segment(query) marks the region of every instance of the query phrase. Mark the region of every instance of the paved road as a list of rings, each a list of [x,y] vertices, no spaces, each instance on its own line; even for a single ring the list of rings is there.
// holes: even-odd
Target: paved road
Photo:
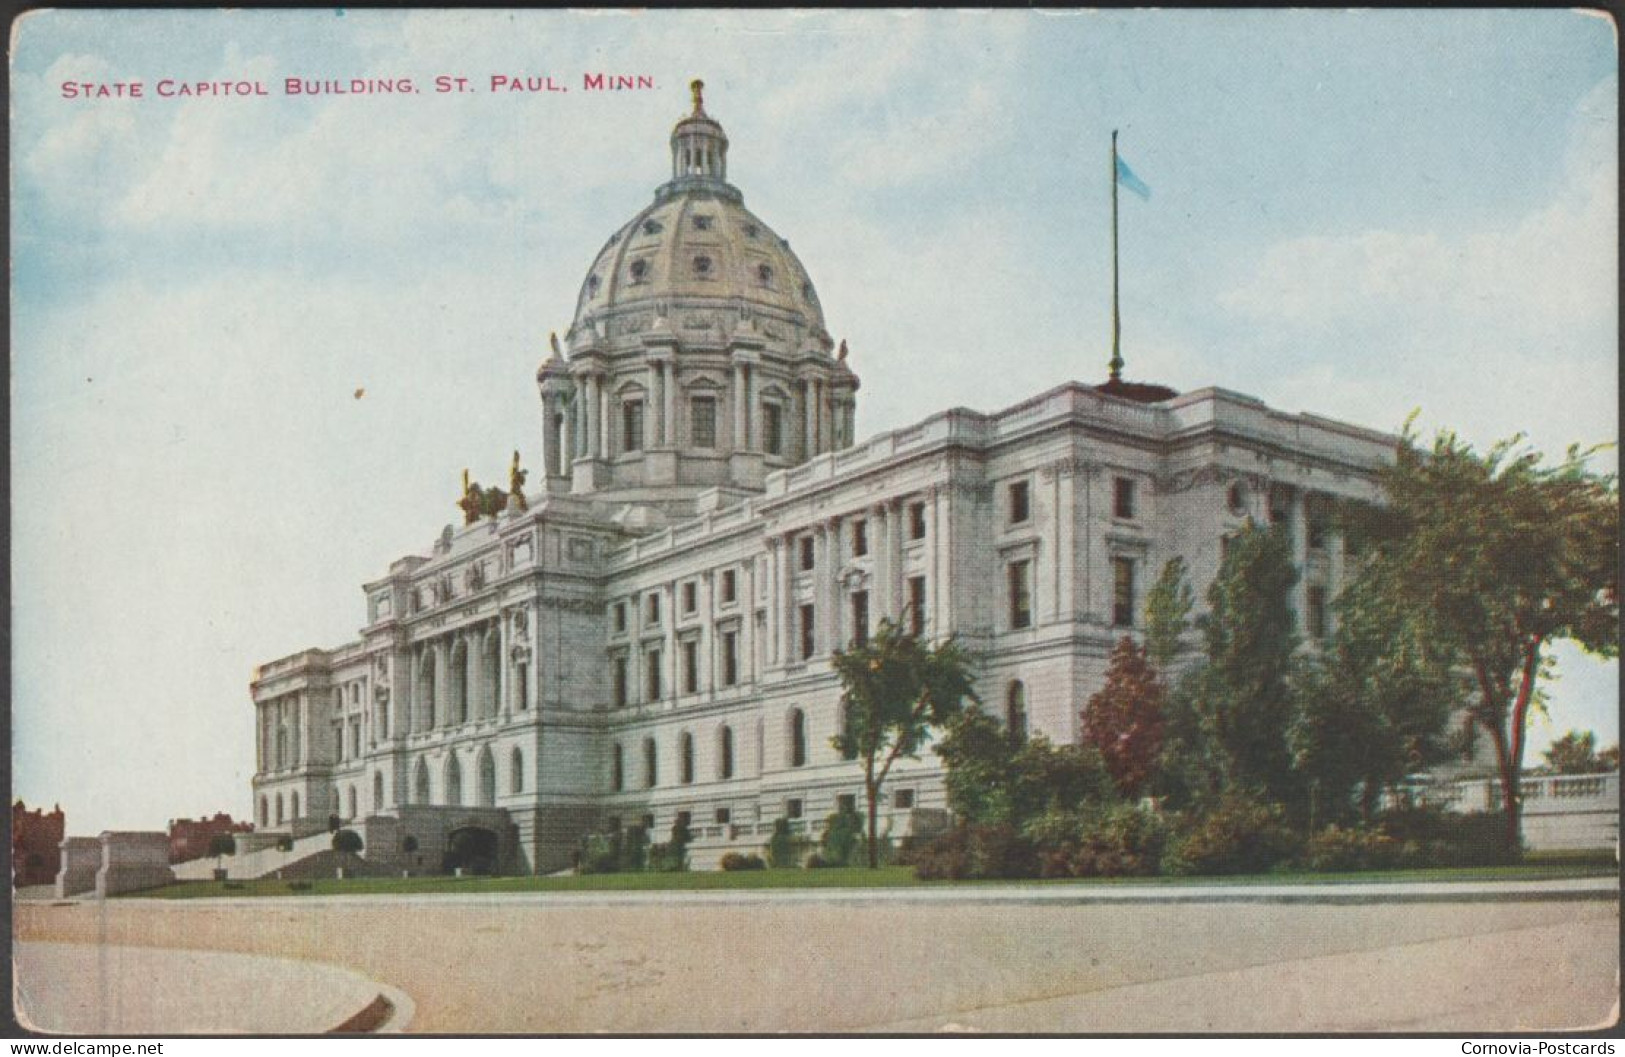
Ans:
[[[1615,1019],[1619,957],[1617,889],[1560,900],[1313,903],[1118,901],[1082,904],[1033,900],[1033,888],[980,888],[957,900],[898,891],[768,894],[748,902],[707,893],[584,899],[568,895],[413,897],[33,904],[17,907],[18,938],[127,946],[177,946],[289,957],[337,965],[402,989],[417,1006],[409,1030],[436,1032],[763,1032],[983,1030],[1080,1032],[1539,1031],[1592,1027]]]

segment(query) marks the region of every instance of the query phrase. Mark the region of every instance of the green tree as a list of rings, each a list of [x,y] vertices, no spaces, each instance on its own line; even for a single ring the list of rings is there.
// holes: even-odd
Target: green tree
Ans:
[[[869,641],[833,655],[833,665],[842,683],[843,730],[832,739],[832,745],[845,756],[862,761],[867,809],[868,858],[870,869],[878,866],[877,806],[880,790],[895,761],[903,755],[914,759],[933,728],[942,726],[961,711],[965,700],[973,699],[970,657],[953,638],[928,647],[889,620],[883,620]]]
[[[946,767],[945,784],[950,808],[958,818],[968,823],[1009,826],[1018,831],[1047,813],[1078,810],[1089,804],[1116,800],[1116,789],[1098,751],[1088,746],[1054,745],[1041,735],[1020,743],[1011,740],[1001,724],[978,707],[965,708],[950,724],[935,750]]]
[[[1175,557],[1166,562],[1158,578],[1147,593],[1145,608],[1145,637],[1146,651],[1152,663],[1166,675],[1179,652],[1181,637],[1189,625],[1189,616],[1194,605],[1194,592],[1186,577],[1186,568],[1182,558]]]
[[[216,858],[216,868],[222,868],[224,856],[234,856],[236,851],[236,841],[231,833],[218,833],[211,836],[208,846],[207,854]]]
[[[1548,768],[1558,775],[1605,773],[1618,767],[1618,746],[1612,747],[1598,754],[1595,749],[1596,739],[1594,732],[1571,730],[1562,737],[1554,741],[1543,754]]]
[[[1368,569],[1345,590],[1335,604],[1338,625],[1321,650],[1305,662],[1297,695],[1297,708],[1287,735],[1295,766],[1308,785],[1310,821],[1315,824],[1345,821],[1352,812],[1357,788],[1361,815],[1369,824],[1382,791],[1416,770],[1444,761],[1451,754],[1447,731],[1450,714],[1463,702],[1461,682],[1451,670],[1449,654],[1432,648],[1422,627],[1392,606]]]
[[[850,866],[855,854],[863,841],[864,822],[855,809],[844,802],[839,810],[828,817],[820,841],[820,855],[829,866]]]
[[[1206,593],[1210,611],[1196,621],[1204,637],[1205,656],[1200,666],[1189,674],[1188,701],[1198,728],[1195,745],[1223,791],[1250,790],[1291,808],[1302,804],[1284,734],[1293,716],[1296,637],[1289,596],[1298,578],[1285,533],[1277,528],[1262,529],[1249,522],[1242,532],[1229,540],[1218,574]]]
[[[1150,780],[1163,743],[1165,685],[1147,658],[1148,650],[1135,644],[1132,639],[1124,635],[1112,652],[1102,689],[1091,697],[1082,718],[1084,743],[1097,748],[1121,795],[1133,798]]]
[[[1396,605],[1424,624],[1439,645],[1455,650],[1471,674],[1475,691],[1466,713],[1493,743],[1501,782],[1507,847],[1514,852],[1519,844],[1521,803],[1520,786],[1529,711],[1538,705],[1539,683],[1551,673],[1550,643],[1567,638],[1594,655],[1618,655],[1619,497],[1616,476],[1589,469],[1590,452],[1571,447],[1562,461],[1550,467],[1517,436],[1481,454],[1450,432],[1439,432],[1430,450],[1419,449],[1408,422],[1394,461],[1380,476],[1385,501],[1353,519],[1355,534]]]

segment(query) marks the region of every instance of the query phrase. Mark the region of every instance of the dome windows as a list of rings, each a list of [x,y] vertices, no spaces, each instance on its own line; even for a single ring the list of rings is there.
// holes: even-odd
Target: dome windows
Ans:
[[[743,231],[747,238],[754,239],[758,238],[760,230],[758,225],[754,223],[750,223],[743,226]]]
[[[812,285],[810,282],[805,282],[802,288],[802,295],[805,301],[814,305],[818,304],[816,294]]]
[[[587,295],[590,298],[596,296],[600,286],[600,280],[597,273],[589,275],[586,285]]]
[[[713,274],[713,263],[711,257],[704,255],[699,255],[694,258],[692,264],[694,274],[700,278],[711,278]]]
[[[633,283],[641,283],[647,281],[648,275],[648,262],[643,259],[637,259],[632,262],[629,267],[629,274],[630,278]]]
[[[646,235],[658,235],[664,230],[663,226],[658,220],[652,219],[646,219],[642,226],[642,232]]]
[[[771,267],[765,263],[757,266],[756,274],[759,285],[765,288],[772,288],[773,284],[773,271]]]
[[[702,214],[692,216],[692,221],[696,230],[705,231],[712,230],[714,217]]]

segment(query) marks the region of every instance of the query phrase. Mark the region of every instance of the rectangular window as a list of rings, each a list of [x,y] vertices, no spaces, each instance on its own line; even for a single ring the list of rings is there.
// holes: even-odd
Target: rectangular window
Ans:
[[[661,697],[662,686],[661,669],[661,650],[652,648],[646,655],[646,677],[647,701],[658,701]]]
[[[1031,561],[1027,560],[1020,560],[1010,563],[1007,569],[1008,579],[1009,611],[1010,625],[1011,629],[1026,629],[1032,624],[1030,570]]]
[[[627,608],[625,602],[615,603],[613,610],[613,622],[614,630],[618,633],[625,633],[627,629]]]
[[[715,824],[720,825],[730,824],[731,820],[731,810],[726,807],[720,807],[715,809]]]
[[[683,673],[684,692],[690,694],[698,692],[698,641],[691,639],[682,642]]]
[[[802,604],[799,609],[800,621],[801,655],[803,660],[810,659],[815,653],[815,607],[811,604]]]
[[[691,442],[694,447],[711,449],[716,447],[716,426],[717,422],[715,397],[692,397],[690,404],[690,422]]]
[[[926,533],[926,505],[922,501],[909,504],[909,531],[911,540],[924,540]]]
[[[860,590],[853,593],[851,597],[852,629],[852,641],[854,646],[865,646],[868,640],[869,632],[869,596],[867,591]]]
[[[799,798],[791,798],[786,800],[786,817],[792,820],[797,820],[801,818],[803,813],[803,801]]]
[[[1113,573],[1113,625],[1119,627],[1130,627],[1134,626],[1135,602],[1135,563],[1133,559],[1124,557],[1116,557],[1112,559]]]
[[[1316,512],[1310,512],[1307,519],[1307,543],[1309,549],[1318,551],[1325,550],[1327,543],[1328,527],[1327,522],[1323,514]]]
[[[926,628],[926,578],[922,576],[909,577],[907,582],[908,602],[907,623],[911,634],[916,637],[923,635]]]
[[[722,604],[734,604],[737,599],[737,586],[736,571],[732,569],[727,569],[722,571],[721,584]]]
[[[813,536],[804,536],[799,541],[799,567],[801,571],[811,571],[815,565],[815,545]]]
[[[913,808],[915,802],[914,789],[899,789],[895,792],[893,801],[895,808],[902,810],[908,810]]]
[[[856,794],[839,794],[837,797],[837,811],[840,813],[855,813],[857,809]]]
[[[616,656],[612,661],[613,692],[614,702],[617,707],[625,707],[628,703],[628,692],[629,688],[628,673],[628,659],[624,656]]]
[[[1113,515],[1118,519],[1131,520],[1135,517],[1135,481],[1129,478],[1115,477],[1114,482]]]
[[[690,581],[683,584],[681,594],[683,614],[693,614],[697,609],[697,586],[695,582]]]
[[[1308,586],[1307,591],[1307,624],[1310,638],[1316,641],[1321,641],[1327,636],[1326,589],[1321,586]]]
[[[851,528],[852,534],[852,553],[854,557],[862,557],[868,555],[867,526],[865,520],[859,519],[852,522]]]
[[[661,619],[660,594],[649,594],[646,599],[646,623],[650,625],[658,625]]]
[[[1009,523],[1013,525],[1026,523],[1030,518],[1031,514],[1030,505],[1030,484],[1026,481],[1018,481],[1011,484],[1008,491],[1009,503]]]
[[[724,686],[735,686],[738,681],[738,633],[734,631],[727,631],[722,634],[722,680]]]
[[[766,453],[777,456],[783,453],[782,410],[778,404],[766,403],[762,407],[763,446]]]
[[[643,429],[643,402],[638,400],[632,400],[622,403],[622,424],[623,428],[622,451],[629,452],[642,450],[644,434]]]

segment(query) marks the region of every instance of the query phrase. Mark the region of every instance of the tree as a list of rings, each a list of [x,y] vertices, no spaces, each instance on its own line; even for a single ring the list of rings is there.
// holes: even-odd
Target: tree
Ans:
[[[867,808],[868,856],[870,869],[878,866],[877,806],[880,789],[899,756],[914,758],[932,729],[943,725],[961,710],[965,699],[973,699],[970,657],[953,638],[928,647],[889,620],[883,619],[868,642],[834,654],[833,665],[842,683],[843,730],[832,739],[832,745],[845,756],[862,760]]]
[[[1599,754],[1595,750],[1596,738],[1594,732],[1571,730],[1562,737],[1553,742],[1544,753],[1547,768],[1559,775],[1605,773],[1618,768],[1618,746],[1613,746]]]
[[[1012,741],[998,721],[977,707],[969,707],[952,720],[935,750],[946,766],[945,784],[950,808],[963,822],[1007,826],[1019,831],[1043,815],[1053,812],[1075,811],[1091,803],[1115,800],[1115,787],[1098,751],[1090,746],[1054,745],[1041,735],[1020,743]]]
[[[1189,676],[1188,700],[1199,734],[1195,747],[1223,791],[1251,790],[1291,808],[1302,805],[1284,735],[1293,714],[1296,636],[1289,598],[1298,577],[1283,530],[1259,528],[1249,521],[1241,533],[1230,539],[1218,574],[1206,593],[1210,611],[1196,621],[1204,636],[1205,659]]]
[[[236,851],[236,842],[233,835],[229,833],[218,833],[211,836],[208,846],[207,854],[216,858],[216,869],[223,868],[223,857],[228,856],[234,856]]]
[[[1133,798],[1151,777],[1163,743],[1165,686],[1148,659],[1148,651],[1124,635],[1111,655],[1103,688],[1091,697],[1083,716],[1083,742],[1098,749],[1121,795]]]
[[[1392,608],[1368,568],[1336,600],[1337,626],[1318,654],[1305,661],[1297,694],[1297,708],[1287,735],[1295,766],[1307,781],[1311,823],[1342,822],[1349,816],[1358,787],[1360,816],[1370,823],[1380,792],[1415,771],[1443,761],[1451,754],[1447,731],[1450,714],[1462,703],[1461,681],[1451,669],[1449,652],[1433,649],[1422,626]]]
[[[340,853],[359,854],[363,849],[363,838],[353,830],[347,829],[339,829],[333,833],[331,840],[332,850]]]
[[[1549,644],[1567,638],[1591,654],[1618,656],[1619,497],[1616,477],[1589,469],[1590,452],[1571,447],[1562,461],[1550,467],[1516,435],[1481,455],[1451,432],[1440,431],[1429,451],[1420,450],[1408,422],[1394,461],[1380,476],[1385,503],[1365,509],[1350,524],[1395,604],[1423,623],[1439,644],[1455,650],[1472,676],[1475,691],[1466,714],[1493,742],[1501,783],[1506,842],[1511,851],[1519,845],[1521,801],[1519,788],[1530,709],[1537,706],[1539,683],[1552,674]]]
[[[1186,577],[1186,568],[1182,558],[1175,557],[1166,562],[1158,578],[1147,593],[1145,608],[1146,628],[1146,651],[1152,663],[1166,675],[1179,652],[1181,637],[1189,625],[1189,615],[1194,605],[1194,593]]]

